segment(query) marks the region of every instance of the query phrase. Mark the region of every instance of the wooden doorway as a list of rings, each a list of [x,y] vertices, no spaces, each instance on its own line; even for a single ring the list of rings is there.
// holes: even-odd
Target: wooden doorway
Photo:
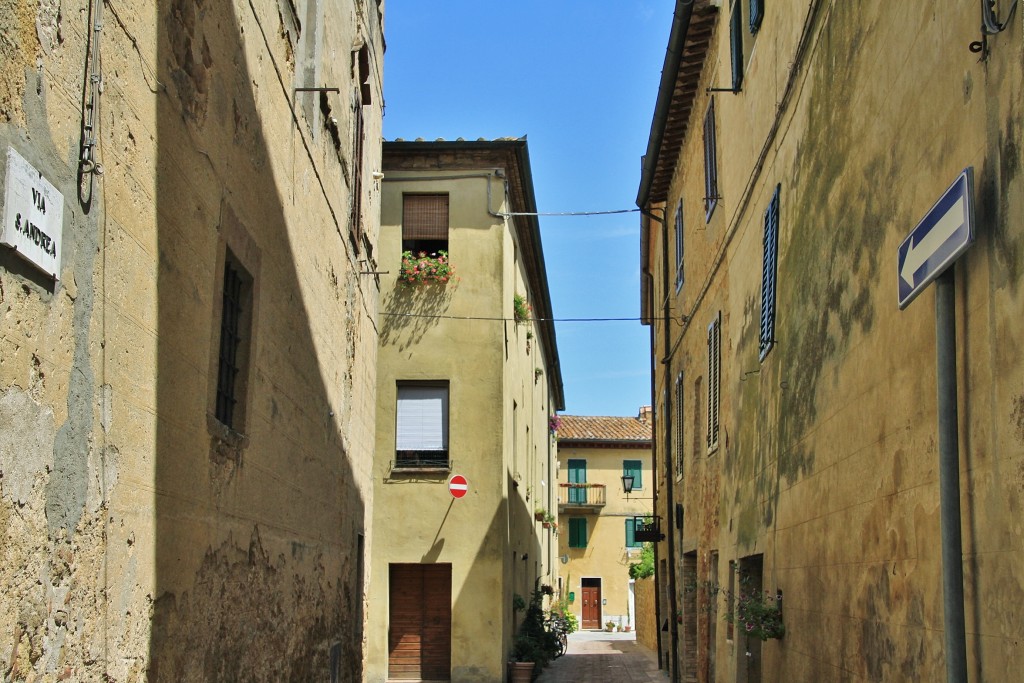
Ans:
[[[451,564],[391,564],[389,570],[389,641],[388,676],[391,680],[449,681],[451,664]]]
[[[581,627],[584,629],[601,629],[602,606],[601,578],[583,578],[581,582],[582,602],[582,612]]]

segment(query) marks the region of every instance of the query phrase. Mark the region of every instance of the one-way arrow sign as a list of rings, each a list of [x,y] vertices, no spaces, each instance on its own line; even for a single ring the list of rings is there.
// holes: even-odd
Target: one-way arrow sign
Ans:
[[[974,241],[973,190],[973,168],[967,167],[946,191],[898,248],[898,308],[903,309],[931,282],[956,260]]]

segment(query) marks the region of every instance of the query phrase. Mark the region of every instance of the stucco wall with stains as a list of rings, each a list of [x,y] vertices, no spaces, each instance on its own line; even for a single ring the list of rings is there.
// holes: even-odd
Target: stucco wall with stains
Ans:
[[[54,281],[8,247],[0,247],[0,542],[0,642],[4,680],[361,680],[364,553],[369,549],[378,290],[374,249],[379,225],[379,187],[370,175],[380,167],[382,3],[358,0],[332,4],[260,0],[221,4],[195,0],[25,3],[0,2],[0,149],[14,149],[63,194],[62,265]],[[247,347],[234,431],[215,417],[224,263],[230,253],[252,276]],[[351,199],[361,179],[361,235],[351,231]],[[360,164],[353,150],[358,108],[365,142]],[[82,173],[83,146],[103,173]],[[312,85],[336,89],[303,95],[293,88]]]
[[[700,681],[715,673],[720,680],[939,680],[945,676],[939,518],[934,286],[901,312],[897,306],[897,247],[965,166],[974,168],[977,241],[956,266],[957,345],[962,513],[968,666],[971,680],[1010,680],[1024,663],[1011,623],[1024,589],[1020,516],[1024,463],[1021,326],[1024,186],[1021,178],[1022,22],[1016,15],[1003,33],[988,38],[985,59],[967,49],[980,36],[977,6],[941,7],[918,3],[850,3],[769,4],[757,38],[747,37],[741,93],[715,93],[720,199],[710,222],[704,216],[704,153],[701,129],[712,87],[727,86],[731,69],[727,7],[721,9],[668,202],[670,219],[680,197],[686,213],[685,282],[679,294],[670,293],[674,314],[671,376],[684,373],[686,468],[677,499],[687,510],[679,552],[697,552],[697,578],[727,586],[730,562],[761,555],[765,589],[784,589],[785,637],[753,649],[740,634],[730,640],[724,619],[698,626],[697,650],[680,652],[680,661],[693,660]],[[762,362],[758,356],[765,211],[777,186],[781,188],[775,344]],[[721,312],[721,444],[712,454],[706,449],[707,326]],[[720,556],[718,575],[711,576],[711,552]]]

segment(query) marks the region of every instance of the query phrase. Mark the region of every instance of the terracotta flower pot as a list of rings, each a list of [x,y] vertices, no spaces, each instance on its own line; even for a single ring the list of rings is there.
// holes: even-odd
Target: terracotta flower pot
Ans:
[[[534,662],[509,662],[510,672],[510,679],[511,683],[529,683],[531,682],[534,665]]]

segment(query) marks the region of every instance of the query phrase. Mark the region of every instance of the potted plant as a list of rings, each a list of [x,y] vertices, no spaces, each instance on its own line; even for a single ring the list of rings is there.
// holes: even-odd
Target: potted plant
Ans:
[[[548,514],[546,510],[542,507],[537,507],[534,514],[535,516],[535,521],[543,522]]]
[[[755,590],[740,591],[736,599],[736,609],[726,613],[726,620],[734,624],[749,637],[765,641],[769,639],[781,639],[785,634],[785,626],[783,622],[782,603],[782,591],[778,590],[775,596],[765,591]]]
[[[445,284],[454,277],[455,269],[451,263],[447,252],[442,250],[429,254],[421,251],[415,254],[409,250],[402,253],[398,281],[404,285],[411,286],[434,283]]]
[[[540,645],[533,638],[521,633],[515,637],[509,663],[510,673],[510,679],[512,683],[530,683],[537,661],[544,657]]]
[[[543,520],[543,528],[551,528],[552,524],[555,523],[555,516],[550,513],[545,513]]]
[[[527,301],[526,297],[520,294],[515,294],[513,300],[513,312],[515,323],[524,323],[529,319],[532,308]]]
[[[615,622],[611,620],[610,620],[605,623],[605,629],[607,632],[611,632],[614,630],[615,626]]]

